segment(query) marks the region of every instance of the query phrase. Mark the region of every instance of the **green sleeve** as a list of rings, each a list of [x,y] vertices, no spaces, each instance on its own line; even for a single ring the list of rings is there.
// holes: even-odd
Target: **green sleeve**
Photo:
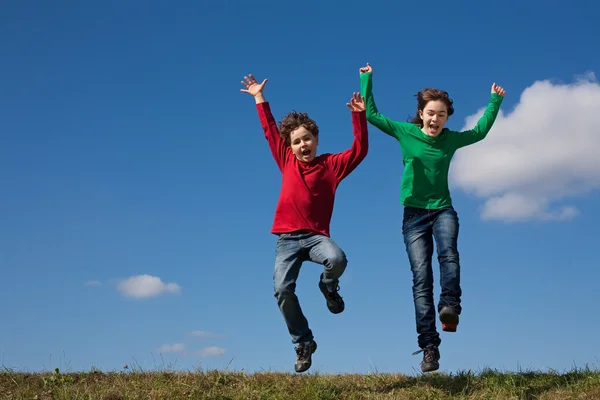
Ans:
[[[374,99],[372,91],[372,72],[369,72],[360,74],[361,94],[365,99],[366,115],[367,121],[383,132],[390,136],[400,139],[404,135],[405,131],[409,124],[409,123],[394,121],[391,119],[386,117],[378,112]]]
[[[504,97],[492,92],[490,99],[490,101],[482,117],[478,121],[474,128],[472,129],[461,132],[450,132],[453,144],[457,149],[466,146],[473,144],[485,138],[492,127],[500,110],[500,106]]]

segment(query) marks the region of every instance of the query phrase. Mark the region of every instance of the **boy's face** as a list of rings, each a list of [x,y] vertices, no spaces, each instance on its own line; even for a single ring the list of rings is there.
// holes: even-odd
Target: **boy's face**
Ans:
[[[318,141],[318,137],[316,137],[308,130],[305,127],[301,126],[290,133],[290,142],[291,148],[295,156],[302,162],[312,162],[316,156]]]

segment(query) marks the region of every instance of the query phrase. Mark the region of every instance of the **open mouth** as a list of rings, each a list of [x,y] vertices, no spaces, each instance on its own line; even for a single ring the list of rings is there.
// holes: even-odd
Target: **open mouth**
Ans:
[[[311,154],[311,150],[307,149],[305,150],[303,150],[301,154],[304,156],[309,156]]]

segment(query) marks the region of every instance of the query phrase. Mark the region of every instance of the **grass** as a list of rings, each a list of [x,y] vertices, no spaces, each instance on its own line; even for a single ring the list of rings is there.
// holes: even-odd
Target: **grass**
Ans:
[[[283,399],[287,400],[380,399],[504,399],[557,399],[600,399],[600,372],[585,368],[564,373],[552,372],[502,372],[488,369],[478,373],[469,371],[452,374],[434,374],[411,376],[391,374],[352,374],[328,375],[316,373],[294,374],[268,372],[252,374],[236,372],[209,371],[205,372],[141,371],[103,372],[94,370],[83,373],[63,373],[57,369],[53,372],[41,373],[26,373],[7,370],[0,372],[0,399],[36,399],[41,400],[84,399],[107,400],[144,399],[201,399],[228,400],[247,399],[268,400]]]

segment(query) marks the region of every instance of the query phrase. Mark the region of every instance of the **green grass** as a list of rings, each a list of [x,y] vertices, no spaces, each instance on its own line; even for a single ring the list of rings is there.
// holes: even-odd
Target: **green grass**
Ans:
[[[391,374],[352,374],[330,375],[316,373],[294,374],[268,372],[251,374],[218,371],[198,372],[145,371],[102,372],[93,370],[85,373],[63,373],[58,370],[47,373],[24,373],[6,370],[0,373],[0,399],[90,399],[99,400],[152,399],[210,399],[229,400],[246,399],[269,400],[280,399],[290,400],[377,399],[554,399],[600,399],[600,372],[589,369],[578,369],[563,373],[553,372],[505,372],[486,370],[476,373],[469,371],[452,374],[434,374],[411,376]]]

